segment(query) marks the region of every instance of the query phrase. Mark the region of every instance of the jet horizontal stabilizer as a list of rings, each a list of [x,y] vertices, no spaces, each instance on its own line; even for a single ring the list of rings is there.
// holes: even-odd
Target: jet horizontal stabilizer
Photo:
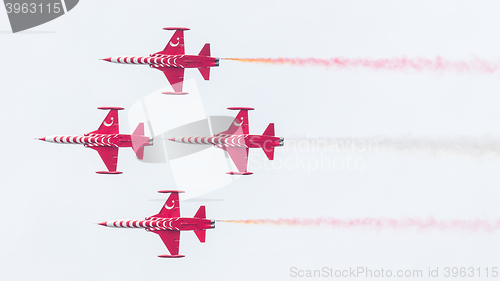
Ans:
[[[205,80],[209,80],[210,76],[210,68],[206,67],[208,68],[198,68],[199,71],[204,79]]]
[[[262,135],[267,136],[275,136],[275,134],[274,123],[270,123],[266,129],[263,133]]]
[[[206,44],[205,44],[201,51],[200,50],[199,56],[205,56],[210,57],[210,44],[208,43]]]
[[[267,147],[266,146],[262,147],[263,150],[269,160],[273,160],[274,158],[274,151],[275,151],[274,147]]]
[[[205,243],[206,237],[206,230],[194,230],[194,232],[201,243]]]

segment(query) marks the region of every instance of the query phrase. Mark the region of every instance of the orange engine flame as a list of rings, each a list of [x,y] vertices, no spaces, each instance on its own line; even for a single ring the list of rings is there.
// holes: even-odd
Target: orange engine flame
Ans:
[[[433,59],[420,57],[410,58],[403,56],[402,57],[384,58],[372,59],[374,58],[353,58],[335,57],[326,59],[316,58],[224,58],[224,60],[228,60],[244,62],[271,64],[283,64],[298,65],[302,66],[306,65],[332,67],[339,68],[366,68],[376,70],[405,71],[443,71],[466,72],[473,72],[493,74],[499,72],[500,68],[500,61],[495,61],[477,58],[469,60],[451,60],[443,58],[439,56]]]
[[[466,220],[462,219],[442,220],[437,220],[430,217],[426,219],[418,218],[405,218],[401,219],[383,218],[365,218],[351,219],[321,218],[312,219],[304,218],[278,219],[260,219],[238,220],[222,220],[222,222],[245,224],[258,224],[300,226],[330,226],[340,228],[344,228],[367,227],[371,228],[384,229],[388,228],[393,229],[417,229],[421,230],[425,229],[458,230],[479,231],[479,230],[491,232],[500,230],[500,220],[491,220],[474,219]]]

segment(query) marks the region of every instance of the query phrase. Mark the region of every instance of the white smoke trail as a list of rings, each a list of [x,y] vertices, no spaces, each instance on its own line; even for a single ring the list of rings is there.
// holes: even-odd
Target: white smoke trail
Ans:
[[[474,232],[479,231],[492,232],[500,230],[500,220],[470,219],[458,219],[440,220],[430,217],[425,219],[421,218],[402,218],[398,219],[392,218],[380,218],[367,217],[363,218],[348,219],[334,218],[300,218],[278,219],[259,219],[237,220],[218,220],[221,222],[235,223],[251,225],[277,225],[300,226],[330,226],[336,228],[350,229],[358,227],[380,229],[405,229],[428,230],[432,229],[446,231],[456,230],[463,231],[469,231]]]
[[[410,153],[414,152],[427,153],[433,155],[445,153],[464,155],[475,157],[480,157],[489,155],[500,156],[500,138],[488,136],[478,137],[467,136],[447,137],[422,137],[404,136],[396,137],[374,136],[372,137],[324,137],[290,138],[285,138],[286,143],[285,148],[289,151],[307,152],[312,150],[319,152],[373,152],[385,150],[392,150]]]

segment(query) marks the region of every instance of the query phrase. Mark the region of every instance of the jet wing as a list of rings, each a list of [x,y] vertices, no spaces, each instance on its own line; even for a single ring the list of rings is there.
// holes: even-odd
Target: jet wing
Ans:
[[[250,148],[234,147],[228,147],[226,146],[222,148],[227,151],[231,158],[233,162],[236,166],[239,172],[242,173],[247,172],[248,157],[249,149]]]
[[[165,245],[172,256],[178,256],[179,251],[180,237],[180,231],[172,230],[154,230],[150,232],[153,232],[159,235]]]
[[[185,54],[184,47],[184,30],[189,30],[185,28],[169,28],[165,30],[176,30],[175,32],[165,47],[163,51],[158,52],[155,54],[170,55],[181,55]]]
[[[86,146],[97,151],[107,168],[109,172],[116,172],[117,168],[117,163],[119,147],[113,147],[93,146]]]
[[[102,122],[100,126],[97,130],[87,133],[89,134],[119,134],[119,127],[118,110],[123,110],[123,108],[119,107],[98,107],[98,109],[105,110],[110,110],[109,112]]]
[[[180,217],[180,212],[179,193],[177,192],[172,192],[161,209],[158,214],[153,216],[153,217],[164,218],[176,218]]]
[[[162,68],[156,68],[162,71],[172,86],[175,92],[182,92],[184,76],[184,68],[171,68],[166,67]]]
[[[240,110],[240,111],[226,131],[218,133],[217,135],[223,134],[234,135],[248,135],[249,133],[249,129],[248,110],[253,110],[253,108],[233,107],[231,107],[227,109],[234,110]]]

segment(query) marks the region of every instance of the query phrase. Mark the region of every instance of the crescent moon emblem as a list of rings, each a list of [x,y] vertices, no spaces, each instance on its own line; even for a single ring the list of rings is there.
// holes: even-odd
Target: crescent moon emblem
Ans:
[[[112,118],[111,116],[111,123],[106,123],[106,120],[103,121],[103,125],[105,125],[107,127],[111,126],[113,124],[114,120],[113,116]]]
[[[171,65],[169,64],[171,64],[170,61],[171,57],[168,57],[167,62],[167,64]]]
[[[175,44],[171,41],[170,40],[170,45],[173,47],[177,47],[179,45],[180,41],[179,40],[179,36],[177,39],[177,43]]]
[[[243,121],[242,119],[240,123],[237,123],[237,120],[234,120],[233,124],[236,126],[238,126],[238,127],[242,125]]]
[[[171,209],[175,206],[175,202],[176,201],[172,200],[172,206],[168,206],[168,201],[167,204],[166,202],[164,206],[165,208],[170,210]]]

